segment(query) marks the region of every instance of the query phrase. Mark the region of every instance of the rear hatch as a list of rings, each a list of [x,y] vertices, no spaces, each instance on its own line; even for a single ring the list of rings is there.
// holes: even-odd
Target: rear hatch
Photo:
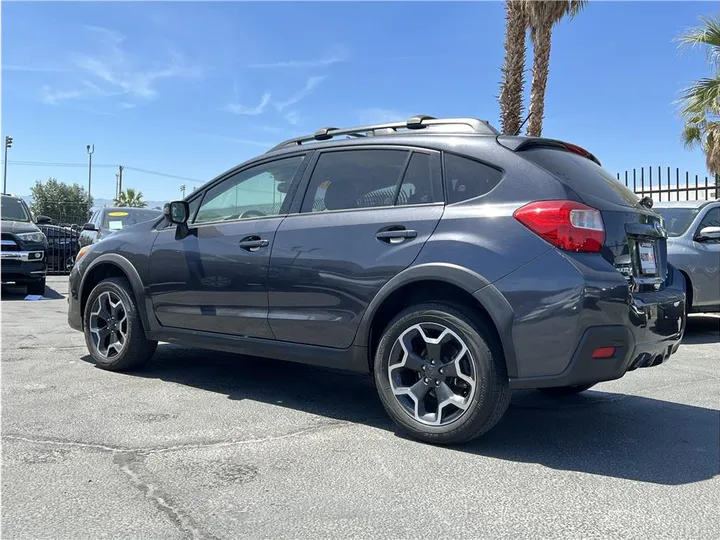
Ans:
[[[526,139],[524,143],[513,148],[529,161],[547,171],[557,178],[577,200],[600,211],[605,225],[605,240],[601,255],[618,269],[629,281],[635,283],[637,292],[663,289],[667,272],[667,235],[664,229],[662,218],[652,210],[640,204],[638,196],[618,181],[600,165],[596,158],[577,146],[539,139]]]

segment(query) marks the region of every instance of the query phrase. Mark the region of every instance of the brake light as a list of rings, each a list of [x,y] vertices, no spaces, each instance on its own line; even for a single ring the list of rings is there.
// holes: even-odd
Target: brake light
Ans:
[[[566,251],[583,252],[600,252],[605,239],[605,229],[601,214],[598,210],[577,202],[565,200],[536,201],[517,209],[513,214],[516,219],[531,230],[555,246]]]

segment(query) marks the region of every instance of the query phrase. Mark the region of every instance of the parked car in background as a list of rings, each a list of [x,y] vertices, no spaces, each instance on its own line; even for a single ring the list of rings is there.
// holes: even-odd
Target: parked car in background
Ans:
[[[666,261],[666,239],[659,216],[609,174],[592,154],[575,145],[557,140],[502,135],[483,120],[469,118],[439,119],[419,115],[403,122],[342,129],[329,128],[287,141],[217,177],[184,199],[167,204],[162,217],[118,231],[103,241],[81,249],[69,280],[68,325],[84,332],[88,350],[100,368],[125,371],[148,361],[161,341],[375,374],[376,388],[387,413],[404,432],[432,443],[457,443],[478,437],[496,425],[508,407],[511,388],[537,388],[558,396],[582,392],[599,382],[623,377],[628,371],[660,365],[678,350],[685,326],[685,283],[680,273]]]
[[[127,207],[107,207],[98,210],[94,213],[89,222],[84,225],[82,233],[80,234],[79,243],[80,248],[94,243],[128,226],[150,220],[156,219],[162,215],[162,211],[154,209]]]
[[[46,236],[33,221],[32,213],[22,198],[2,193],[1,215],[2,219],[1,232],[1,272],[3,284],[10,283],[26,287],[27,294],[36,295],[41,295],[45,294],[48,244]],[[43,216],[38,216],[37,221],[43,223],[49,222],[50,218]]]
[[[683,275],[687,284],[687,312],[720,312],[720,200],[713,201],[693,201],[657,202],[652,208],[663,217],[668,236],[667,245],[668,259]]]

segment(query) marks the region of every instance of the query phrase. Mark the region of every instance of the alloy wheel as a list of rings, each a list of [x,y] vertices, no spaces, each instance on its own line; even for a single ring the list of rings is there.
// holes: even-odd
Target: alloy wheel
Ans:
[[[98,353],[104,358],[113,358],[120,354],[124,348],[127,341],[128,329],[128,322],[127,311],[121,298],[117,293],[110,291],[103,291],[94,301],[90,312],[89,329],[92,342]]]
[[[444,426],[456,421],[467,411],[476,391],[476,375],[471,352],[463,340],[457,333],[441,324],[428,322],[416,324],[408,328],[398,337],[391,350],[388,371],[389,380],[393,394],[406,413],[420,423],[433,426]]]

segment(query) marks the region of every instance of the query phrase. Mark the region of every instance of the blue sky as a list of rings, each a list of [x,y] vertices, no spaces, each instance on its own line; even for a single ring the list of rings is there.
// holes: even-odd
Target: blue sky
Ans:
[[[477,116],[499,126],[498,86],[503,58],[504,10],[501,2],[428,3],[393,3],[96,2],[2,3],[2,135],[14,136],[8,164],[8,190],[26,196],[33,182],[51,177],[87,186],[86,145],[93,142],[93,197],[113,197],[116,165],[125,165],[124,186],[140,189],[150,201],[178,198],[180,183],[189,190],[198,183],[144,173],[141,169],[203,181],[287,138],[329,125],[342,126],[407,117],[419,113],[441,116]],[[555,28],[543,134],[580,144],[596,154],[612,173],[643,166],[667,166],[705,175],[703,154],[685,150],[679,141],[680,124],[674,99],[691,80],[710,74],[702,51],[680,52],[673,40],[685,28],[698,24],[698,16],[718,12],[714,2],[592,2],[578,18]],[[35,166],[13,162],[78,163],[74,166]]]

